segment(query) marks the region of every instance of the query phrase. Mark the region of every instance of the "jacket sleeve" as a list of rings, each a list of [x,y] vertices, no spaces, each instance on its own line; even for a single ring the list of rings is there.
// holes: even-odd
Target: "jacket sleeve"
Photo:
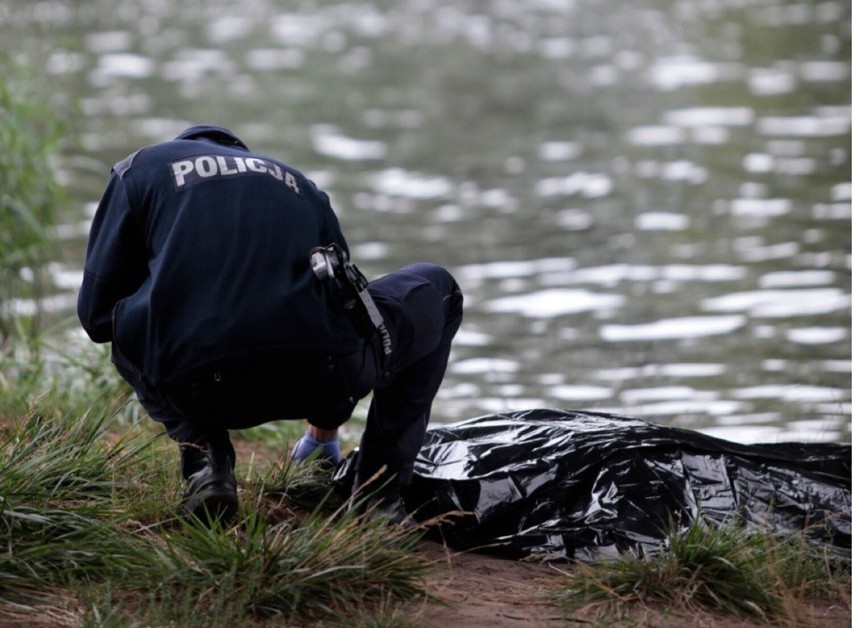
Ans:
[[[77,308],[78,316],[83,327],[94,342],[112,341],[112,312],[117,302],[133,293],[141,286],[148,274],[146,248],[143,232],[131,208],[124,182],[114,173],[110,179],[95,215],[90,232],[84,267],[84,277],[78,297]]]

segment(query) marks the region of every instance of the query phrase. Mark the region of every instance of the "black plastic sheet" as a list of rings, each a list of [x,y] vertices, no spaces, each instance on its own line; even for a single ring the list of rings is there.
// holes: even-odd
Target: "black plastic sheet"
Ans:
[[[660,551],[673,524],[682,529],[699,519],[712,525],[741,524],[765,531],[804,532],[810,542],[831,547],[848,556],[850,545],[850,445],[821,443],[738,444],[691,431],[659,425],[639,419],[602,413],[536,409],[482,417],[429,430],[415,466],[413,483],[404,495],[407,510],[420,520],[459,511],[466,513],[441,525],[440,534],[455,549],[482,548],[516,558],[535,556],[548,560],[572,559],[591,560],[628,552],[646,554]],[[355,456],[350,456],[334,475],[346,490],[350,489]]]

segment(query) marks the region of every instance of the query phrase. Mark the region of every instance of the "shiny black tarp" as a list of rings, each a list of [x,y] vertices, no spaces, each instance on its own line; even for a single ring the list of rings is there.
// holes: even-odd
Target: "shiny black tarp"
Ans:
[[[763,531],[804,532],[811,543],[829,546],[848,556],[850,544],[850,445],[821,443],[738,444],[691,431],[659,425],[634,418],[604,413],[536,409],[488,416],[430,429],[415,465],[413,484],[404,495],[407,510],[419,520],[457,511],[465,512],[439,527],[441,536],[455,549],[482,548],[516,558],[534,555],[549,560],[570,559],[591,560],[627,552],[652,553],[660,550],[673,524],[683,529],[699,518],[712,525],[743,524]],[[355,456],[350,456],[334,476],[346,491],[351,485]]]

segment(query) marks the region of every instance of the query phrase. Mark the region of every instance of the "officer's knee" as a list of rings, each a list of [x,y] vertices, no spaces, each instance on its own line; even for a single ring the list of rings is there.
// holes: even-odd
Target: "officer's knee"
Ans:
[[[439,265],[431,263],[419,263],[412,266],[415,272],[420,274],[441,294],[445,323],[445,327],[451,327],[457,329],[461,322],[463,311],[463,295],[457,282],[451,273],[445,268]]]
[[[440,265],[428,262],[420,262],[408,266],[405,270],[422,277],[438,289],[442,294],[450,296],[456,294],[462,295],[460,289],[455,279],[447,269]]]

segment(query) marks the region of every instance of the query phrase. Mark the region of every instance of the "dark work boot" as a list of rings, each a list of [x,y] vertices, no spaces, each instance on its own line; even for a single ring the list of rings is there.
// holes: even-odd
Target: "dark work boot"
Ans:
[[[384,497],[376,499],[367,499],[365,516],[367,520],[372,521],[380,520],[385,522],[389,525],[398,525],[404,528],[411,528],[417,526],[416,521],[407,513],[403,500],[398,494],[396,497]]]
[[[209,444],[203,445],[188,443],[181,443],[181,470],[187,482],[182,504],[186,511],[203,523],[218,521],[226,525],[232,523],[236,518],[238,506],[233,453],[230,447],[217,447]]]
[[[399,525],[405,528],[413,528],[418,524],[407,511],[403,500],[400,494],[400,488],[395,478],[385,472],[362,488],[358,472],[356,472],[354,480],[350,508],[370,521],[381,520],[390,525]]]

